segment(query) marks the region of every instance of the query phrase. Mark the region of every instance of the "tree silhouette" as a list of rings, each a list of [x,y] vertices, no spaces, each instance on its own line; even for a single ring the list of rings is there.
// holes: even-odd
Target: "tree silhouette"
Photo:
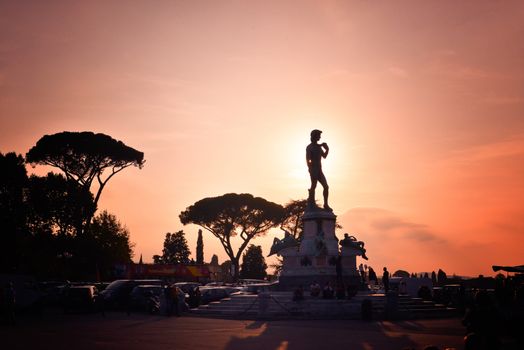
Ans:
[[[304,199],[300,200],[293,200],[287,203],[284,207],[284,214],[283,219],[280,225],[280,228],[288,232],[296,239],[300,239],[302,235],[303,230],[303,226],[302,217],[304,213],[307,206],[307,200]]]
[[[167,233],[164,241],[163,252],[162,256],[156,255],[153,256],[154,263],[165,264],[188,264],[190,260],[189,261],[190,252],[184,232],[181,230],[174,233]]]
[[[266,271],[267,265],[263,256],[261,246],[256,246],[251,244],[243,255],[243,260],[240,272],[240,277],[243,278],[260,279],[264,279],[267,275]]]
[[[104,210],[103,212],[93,218],[93,221],[85,235],[76,238],[76,249],[73,253],[73,260],[80,264],[76,269],[86,271],[88,276],[93,275],[90,271],[104,278],[110,277],[108,274],[113,268],[116,263],[130,263],[133,255],[133,245],[130,241],[129,231],[118,220],[116,216]]]
[[[18,269],[23,262],[20,253],[25,250],[26,237],[28,233],[27,228],[27,217],[28,209],[24,194],[27,187],[28,179],[24,159],[21,155],[11,152],[4,154],[0,153],[0,245],[2,249],[0,256],[0,270],[12,272]]]
[[[404,270],[398,270],[393,273],[392,277],[401,277],[410,278],[410,273]]]
[[[96,208],[102,192],[110,179],[117,173],[130,166],[142,167],[144,163],[144,154],[105,134],[89,132],[63,132],[55,134],[43,136],[29,151],[26,155],[26,160],[33,165],[38,164],[56,167],[63,171],[67,179],[76,181],[80,187],[90,191],[93,181],[97,179],[98,187],[94,196],[94,204]],[[87,214],[84,219],[88,226],[93,216],[94,212]]]
[[[214,236],[218,238],[230,260],[234,269],[233,274],[234,281],[238,278],[239,259],[250,241],[257,236],[265,234],[270,229],[280,224],[283,217],[283,210],[282,206],[259,197],[254,197],[250,194],[240,194],[231,193],[216,197],[205,198],[195,203],[180,214],[180,219],[183,224],[196,224],[211,232]],[[236,236],[240,237],[241,241],[239,248],[235,251],[232,245],[232,238]]]
[[[276,262],[270,265],[269,266],[269,267],[274,269],[274,275],[277,276],[282,272],[283,266],[283,258],[277,256],[276,258]]]
[[[211,265],[213,265],[218,266],[219,264],[218,256],[215,254],[214,253],[211,259],[210,264]]]
[[[441,269],[439,269],[437,273],[437,280],[439,285],[442,286],[446,284],[447,280],[447,276],[445,272]]]
[[[198,234],[196,250],[196,263],[202,265],[200,264],[204,264],[204,247],[203,242],[202,231],[203,230],[199,229]]]
[[[94,203],[92,193],[78,186],[76,182],[72,180],[68,180],[60,174],[55,174],[50,172],[44,177],[32,175],[29,179],[28,203],[30,207],[29,221],[32,226],[32,231],[45,232],[62,235],[75,235],[78,229],[85,225],[84,219],[90,213],[95,211]]]
[[[233,275],[231,274],[231,270],[232,264],[230,260],[227,260],[220,264],[221,272],[222,270],[223,281],[225,282],[229,282],[233,281]]]

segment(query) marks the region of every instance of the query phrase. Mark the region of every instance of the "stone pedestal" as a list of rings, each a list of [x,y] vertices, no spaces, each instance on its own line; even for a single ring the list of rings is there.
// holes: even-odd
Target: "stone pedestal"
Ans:
[[[361,255],[357,249],[342,247],[342,251],[339,251],[338,239],[335,234],[336,222],[336,215],[332,212],[316,208],[316,210],[307,210],[303,216],[304,230],[300,246],[283,249],[279,253],[283,258],[283,266],[279,280],[280,289],[290,290],[302,285],[306,291],[314,280],[322,286],[328,281],[335,285],[337,278],[337,263],[344,285],[359,285],[359,276],[356,266],[356,255]]]

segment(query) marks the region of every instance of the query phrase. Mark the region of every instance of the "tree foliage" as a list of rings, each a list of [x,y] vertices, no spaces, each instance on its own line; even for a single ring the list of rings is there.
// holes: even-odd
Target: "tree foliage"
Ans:
[[[23,157],[12,152],[4,154],[0,153],[0,245],[2,249],[0,256],[0,269],[11,272],[17,270],[22,262],[22,257],[17,252],[24,250],[25,239],[27,235],[27,214],[28,210],[25,199],[25,195],[28,179]]]
[[[276,258],[276,262],[268,266],[274,270],[274,275],[277,276],[282,272],[283,266],[283,258],[277,256]]]
[[[267,275],[266,271],[267,267],[262,251],[261,246],[258,246],[251,244],[243,255],[243,260],[240,272],[240,278],[260,279],[264,279]]]
[[[85,218],[93,214],[96,210],[91,192],[79,187],[77,183],[72,180],[68,180],[60,174],[48,173],[46,177],[30,176],[29,183],[28,199],[30,210],[30,223],[33,227],[33,231],[46,232],[64,235],[75,235],[85,224]]]
[[[162,254],[153,256],[154,263],[165,264],[188,264],[190,260],[189,261],[190,252],[184,232],[181,230],[174,233],[166,233]]]
[[[284,212],[283,219],[280,225],[280,228],[288,232],[296,239],[300,239],[302,235],[303,231],[303,227],[302,217],[304,213],[307,206],[307,202],[306,198],[301,200],[293,200],[287,203],[284,207]]]
[[[73,253],[73,259],[77,270],[82,270],[86,271],[88,276],[94,273],[104,278],[110,277],[109,273],[113,268],[116,263],[130,263],[133,255],[133,245],[130,241],[129,231],[125,228],[116,217],[105,210],[98,215],[94,217],[93,221],[85,235],[75,238],[76,244]]]
[[[0,245],[5,250],[0,256],[0,270],[21,273],[28,273],[41,278],[80,278],[93,279],[97,277],[110,278],[115,263],[129,262],[132,255],[132,245],[129,240],[129,231],[118,222],[115,216],[105,212],[94,218],[92,225],[79,236],[80,229],[85,228],[86,217],[93,216],[95,208],[93,196],[89,190],[80,186],[75,180],[66,178],[62,175],[50,173],[42,177],[33,175],[28,179],[23,156],[14,153],[0,154],[0,219],[2,224],[0,234]]]
[[[204,264],[204,247],[203,240],[202,231],[203,230],[199,229],[198,234],[196,250],[196,264]]]
[[[115,215],[111,214],[104,210],[104,211],[95,217],[91,226],[90,227],[90,236],[96,243],[99,248],[100,252],[104,252],[110,262],[115,262],[123,263],[130,262],[133,255],[132,249],[133,245],[130,242],[130,234],[126,227],[122,225]]]
[[[130,166],[142,167],[144,163],[144,154],[105,134],[89,132],[63,132],[55,134],[43,136],[29,151],[26,155],[26,160],[33,165],[38,164],[56,167],[63,171],[67,179],[76,181],[80,187],[90,191],[95,178],[99,186],[94,195],[94,203],[96,208],[102,192],[108,181],[117,173]],[[94,213],[85,219],[89,224]]]
[[[447,281],[447,274],[441,269],[439,269],[437,273],[437,281],[440,286],[445,285]]]
[[[233,279],[234,277],[231,272],[232,264],[230,260],[226,260],[221,264],[220,265],[222,276],[224,282],[231,282],[235,281]]]
[[[432,271],[431,276],[432,283],[435,287],[437,284],[437,277],[435,271]]]
[[[283,214],[283,210],[282,206],[259,197],[255,197],[250,194],[240,194],[231,193],[216,197],[211,197],[202,199],[189,207],[179,215],[180,219],[183,224],[196,224],[211,232],[214,236],[218,238],[226,253],[230,259],[234,269],[234,279],[238,278],[238,272],[239,262],[241,255],[251,240],[257,236],[265,234],[270,229],[277,226],[282,222]],[[239,248],[235,251],[232,245],[232,237],[239,237],[241,241]]]
[[[213,254],[210,262],[210,265],[218,266],[219,264],[218,256],[215,254]]]

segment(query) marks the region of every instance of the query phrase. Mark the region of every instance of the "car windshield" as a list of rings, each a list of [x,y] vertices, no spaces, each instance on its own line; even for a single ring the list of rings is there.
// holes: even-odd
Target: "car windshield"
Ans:
[[[129,281],[127,280],[116,280],[111,283],[106,287],[105,291],[109,291],[117,289],[121,286],[127,283]]]

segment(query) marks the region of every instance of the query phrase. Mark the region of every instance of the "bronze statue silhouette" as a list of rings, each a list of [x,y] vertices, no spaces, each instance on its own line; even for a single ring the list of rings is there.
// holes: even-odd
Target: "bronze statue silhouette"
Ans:
[[[345,233],[343,239],[339,241],[339,244],[344,247],[348,247],[353,248],[360,250],[363,258],[367,260],[369,259],[366,255],[366,249],[364,248],[365,244],[363,241],[359,241],[353,236],[351,236],[347,233]]]
[[[285,235],[283,239],[279,239],[275,237],[269,253],[268,257],[274,254],[279,254],[280,251],[287,248],[291,247],[295,247],[301,244],[300,243],[300,242],[291,235],[288,231],[284,230]]]
[[[317,182],[320,182],[323,188],[324,208],[326,210],[332,211],[328,204],[329,187],[321,166],[321,159],[326,158],[329,152],[329,148],[326,143],[318,144],[322,131],[316,129],[311,131],[310,138],[311,142],[306,149],[306,159],[311,181],[311,186],[309,190],[308,205],[309,208],[316,208],[315,193]]]

